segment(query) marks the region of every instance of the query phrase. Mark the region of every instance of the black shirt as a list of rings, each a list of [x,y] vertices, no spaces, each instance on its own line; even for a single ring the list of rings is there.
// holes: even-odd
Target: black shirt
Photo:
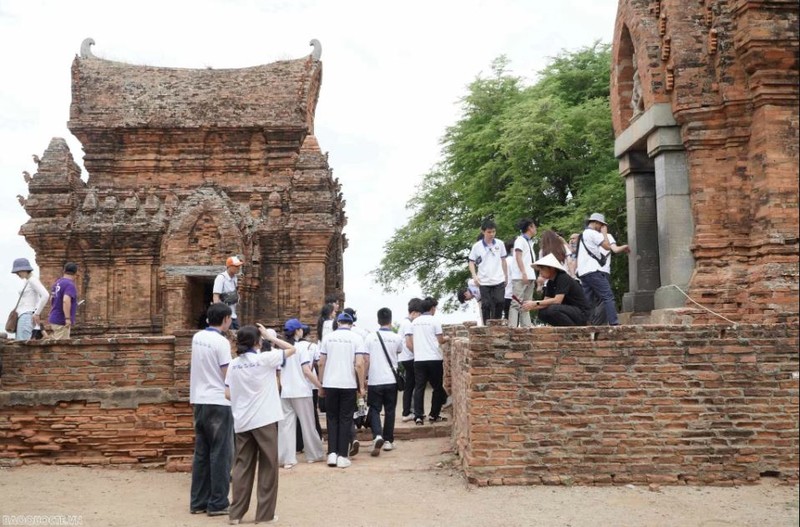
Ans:
[[[556,276],[552,279],[548,280],[545,286],[544,295],[547,298],[553,298],[560,294],[564,294],[563,305],[569,305],[577,307],[588,316],[591,311],[591,307],[589,303],[586,299],[582,287],[578,281],[572,278],[565,271],[557,270]]]

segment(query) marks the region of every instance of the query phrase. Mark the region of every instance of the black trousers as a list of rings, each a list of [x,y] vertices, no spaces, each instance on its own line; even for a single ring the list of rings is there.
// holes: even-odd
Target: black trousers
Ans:
[[[485,284],[480,286],[482,316],[485,325],[489,319],[503,319],[503,310],[505,303],[505,282],[500,284],[487,286]]]
[[[413,409],[412,406],[413,398],[412,398],[415,391],[415,383],[414,360],[409,360],[407,361],[402,361],[401,363],[404,369],[405,388],[403,392],[403,403],[402,416],[406,416],[412,413]]]
[[[552,326],[586,326],[588,319],[587,314],[576,306],[565,305],[561,304],[553,304],[538,311],[538,318],[542,321]]]
[[[335,453],[345,458],[349,457],[349,446],[354,427],[353,415],[356,402],[357,389],[325,388],[326,412],[328,435],[328,453]]]
[[[439,360],[433,360],[429,361],[414,361],[416,383],[413,397],[415,418],[420,419],[424,417],[424,394],[426,386],[429,382],[433,390],[432,396],[430,416],[439,417],[442,405],[446,402],[447,394],[443,387],[443,361]]]
[[[372,386],[368,386],[368,395],[367,399],[369,407],[368,418],[372,433],[374,438],[380,435],[385,441],[394,442],[394,431],[395,417],[397,402],[397,387],[395,383]],[[382,409],[384,412],[384,421],[382,427],[380,416]]]

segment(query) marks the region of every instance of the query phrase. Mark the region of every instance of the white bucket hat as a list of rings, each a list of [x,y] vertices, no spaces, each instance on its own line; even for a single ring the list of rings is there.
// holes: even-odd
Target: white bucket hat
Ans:
[[[607,223],[603,214],[597,213],[592,213],[588,220],[589,222],[596,221],[601,223],[605,225],[607,225]]]
[[[533,263],[534,267],[538,267],[542,266],[545,267],[549,267],[566,272],[566,270],[563,266],[552,253],[550,253]]]

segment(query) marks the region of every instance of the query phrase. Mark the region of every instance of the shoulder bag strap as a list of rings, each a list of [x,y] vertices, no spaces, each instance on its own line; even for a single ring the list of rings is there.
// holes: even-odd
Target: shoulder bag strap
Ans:
[[[380,334],[380,331],[376,332],[383,350],[385,356],[393,373],[395,377],[398,377],[398,374],[394,367],[392,362],[389,357],[388,353],[383,340]]]
[[[19,304],[30,279],[28,279],[25,284],[22,291],[21,291],[15,306],[14,310],[15,312]]]
[[[588,248],[586,245],[582,235],[582,233],[579,237],[581,242],[586,250],[587,254],[596,261],[602,266],[601,259],[593,254]]]

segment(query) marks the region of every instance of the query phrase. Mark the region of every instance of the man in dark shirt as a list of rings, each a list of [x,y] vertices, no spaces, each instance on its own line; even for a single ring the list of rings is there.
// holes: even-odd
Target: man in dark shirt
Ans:
[[[533,263],[539,275],[547,281],[544,292],[544,299],[540,301],[527,301],[522,304],[522,310],[538,310],[538,316],[541,321],[553,326],[583,326],[587,324],[591,308],[584,295],[581,285],[575,280],[569,276],[566,270],[553,254],[549,254]]]

